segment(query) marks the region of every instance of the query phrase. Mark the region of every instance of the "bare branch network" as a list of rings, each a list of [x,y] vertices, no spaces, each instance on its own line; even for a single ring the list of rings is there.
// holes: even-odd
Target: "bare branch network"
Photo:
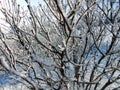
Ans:
[[[16,82],[25,85],[28,89],[33,90],[105,90],[109,89],[111,90],[118,87],[120,82],[120,39],[120,10],[118,6],[114,3],[110,2],[110,1],[106,3],[106,0],[43,0],[44,4],[39,3],[34,7],[29,0],[25,0],[26,6],[25,8],[18,4],[16,0],[5,0],[3,4],[1,1],[1,6],[0,11],[3,16],[0,23],[0,68],[0,75],[4,73],[10,73],[17,78],[13,77]],[[6,29],[9,32],[5,33]],[[4,21],[5,23],[1,22]]]

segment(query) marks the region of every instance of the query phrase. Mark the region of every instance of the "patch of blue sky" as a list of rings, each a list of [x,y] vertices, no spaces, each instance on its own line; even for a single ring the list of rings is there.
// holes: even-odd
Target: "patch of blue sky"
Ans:
[[[92,46],[87,56],[86,57],[86,63],[90,60],[95,56],[96,56],[96,58],[95,62],[96,62],[102,57],[102,53],[101,55],[100,51],[104,54],[107,52],[109,45],[106,44],[108,43],[104,44],[100,47],[99,46],[100,52],[94,44],[93,48]]]
[[[45,5],[43,4],[45,4],[43,0],[29,0],[31,5],[35,6],[39,4]],[[26,6],[28,4],[24,1],[26,0],[17,0],[17,3],[23,6]]]
[[[110,3],[111,1],[113,5],[113,9],[117,9],[115,8],[119,7],[120,0],[104,0],[104,2],[106,5],[106,7],[107,5],[109,9],[110,7]]]
[[[17,78],[15,79],[20,79],[11,73],[7,73],[3,75],[0,75],[0,86],[4,86],[13,85],[17,85],[18,84],[17,81],[16,81],[11,77]]]

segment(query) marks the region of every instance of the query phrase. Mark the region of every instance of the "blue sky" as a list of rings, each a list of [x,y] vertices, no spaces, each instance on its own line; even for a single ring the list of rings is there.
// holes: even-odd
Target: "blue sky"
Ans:
[[[39,3],[43,4],[44,3],[43,0],[30,0],[31,4],[34,5],[38,4]],[[17,0],[17,2],[21,5],[26,5],[26,4],[25,0]]]

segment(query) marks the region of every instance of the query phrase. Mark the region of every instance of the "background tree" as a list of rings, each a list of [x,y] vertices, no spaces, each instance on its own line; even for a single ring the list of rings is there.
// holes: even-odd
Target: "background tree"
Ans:
[[[27,5],[27,10],[24,10],[21,6],[17,4],[16,0],[11,1],[7,0],[5,5],[1,10],[5,17],[6,22],[10,25],[11,32],[8,34],[4,34],[1,30],[1,43],[2,43],[0,48],[2,56],[0,59],[2,68],[7,71],[21,78],[21,79],[17,80],[25,85],[29,88],[33,90],[44,90],[42,89],[54,90],[104,90],[115,84],[119,83],[119,71],[120,63],[119,65],[120,55],[119,43],[120,37],[120,26],[118,21],[120,10],[116,5],[110,2],[110,6],[107,6],[106,1],[97,0],[44,0],[45,4],[44,6],[38,3],[38,7],[33,7],[29,1],[26,1]]]

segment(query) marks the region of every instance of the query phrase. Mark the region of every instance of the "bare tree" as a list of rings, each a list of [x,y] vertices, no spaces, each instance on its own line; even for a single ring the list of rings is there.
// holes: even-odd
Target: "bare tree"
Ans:
[[[46,89],[51,90],[104,90],[107,88],[113,88],[112,86],[113,84],[117,85],[120,81],[119,71],[120,63],[120,41],[119,43],[120,37],[120,25],[119,21],[120,15],[119,17],[120,10],[118,6],[110,1],[107,5],[105,0],[44,0],[45,4],[44,6],[38,3],[38,7],[33,7],[29,1],[25,0],[27,4],[27,10],[25,10],[21,6],[17,4],[16,0],[6,0],[6,6],[2,6],[1,12],[4,14],[6,22],[10,25],[11,32],[9,34],[5,34],[0,30],[1,38],[1,44],[0,48],[2,57],[0,58],[1,66],[6,70],[16,75],[22,79],[18,80],[29,88],[33,90],[42,90]]]

